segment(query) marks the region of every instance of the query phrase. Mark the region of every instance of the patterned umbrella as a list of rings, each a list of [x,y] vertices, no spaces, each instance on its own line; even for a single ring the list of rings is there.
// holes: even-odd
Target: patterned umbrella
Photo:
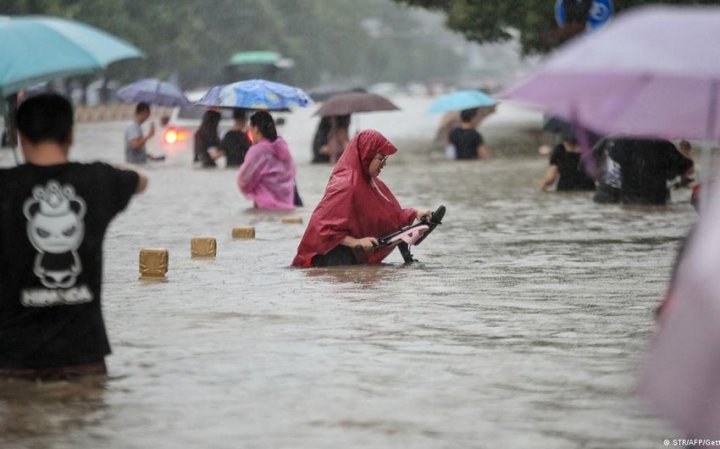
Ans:
[[[259,110],[283,110],[293,106],[306,107],[313,103],[310,97],[302,90],[296,87],[260,79],[256,79],[217,86],[210,89],[196,104],[207,106],[241,108]]]

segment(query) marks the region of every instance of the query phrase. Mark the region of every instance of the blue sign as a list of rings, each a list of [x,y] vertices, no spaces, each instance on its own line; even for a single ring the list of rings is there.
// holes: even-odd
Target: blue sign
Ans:
[[[556,22],[559,27],[564,27],[565,22],[564,11],[562,5],[562,0],[556,0],[555,8],[554,9]]]
[[[592,4],[590,5],[587,17],[586,24],[587,29],[590,30],[600,27],[611,19],[614,11],[612,0],[592,0]],[[587,0],[556,0],[555,7],[555,16],[558,26],[564,27],[568,21],[566,14],[566,9],[571,8],[574,13],[581,12],[585,5]]]
[[[603,25],[610,20],[613,14],[613,5],[612,0],[594,0],[590,10],[587,23],[588,29],[592,30]]]

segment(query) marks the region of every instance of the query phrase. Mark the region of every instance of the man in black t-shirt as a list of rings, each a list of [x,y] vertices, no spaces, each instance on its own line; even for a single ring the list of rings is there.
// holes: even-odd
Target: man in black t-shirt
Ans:
[[[102,245],[106,229],[113,218],[126,207],[132,195],[145,189],[148,179],[134,171],[118,169],[103,163],[69,163],[68,154],[73,138],[73,110],[68,100],[58,94],[40,94],[24,101],[17,110],[17,123],[25,164],[9,169],[0,169],[0,377],[43,378],[65,378],[83,374],[101,374],[106,372],[104,358],[110,351],[101,311]]]
[[[233,111],[234,126],[224,136],[220,144],[220,148],[225,154],[227,167],[240,167],[244,161],[245,155],[252,144],[247,135],[246,125],[247,121],[246,110],[241,108],[235,108]]]
[[[480,113],[478,108],[474,108],[461,111],[460,116],[461,121],[460,126],[453,129],[449,135],[449,141],[455,150],[455,158],[459,160],[468,159],[483,159],[488,156],[488,152],[484,145],[484,141],[480,133],[476,129],[483,117]]]
[[[540,185],[540,190],[547,191],[557,181],[556,191],[591,191],[595,189],[595,182],[592,177],[587,174],[584,167],[579,146],[577,141],[574,136],[567,135],[563,137],[563,142],[556,145],[550,157],[549,166],[543,179]]]
[[[693,161],[680,153],[672,143],[666,140],[633,138],[619,138],[614,140],[614,144],[609,153],[612,158],[620,165],[622,178],[620,193],[622,202],[628,204],[664,205],[670,199],[670,192],[667,186],[667,181],[681,175],[687,174],[693,168]]]

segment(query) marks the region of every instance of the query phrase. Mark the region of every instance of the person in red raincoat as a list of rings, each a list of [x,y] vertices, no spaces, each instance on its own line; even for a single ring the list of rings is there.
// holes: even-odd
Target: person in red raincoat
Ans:
[[[377,178],[389,157],[397,151],[396,147],[377,131],[365,130],[355,136],[347,146],[332,172],[324,196],[314,211],[291,265],[299,267],[350,265],[362,263],[380,263],[394,248],[372,249],[378,244],[377,238],[391,233],[425,216],[430,217],[431,212],[426,209],[403,209],[386,185]]]

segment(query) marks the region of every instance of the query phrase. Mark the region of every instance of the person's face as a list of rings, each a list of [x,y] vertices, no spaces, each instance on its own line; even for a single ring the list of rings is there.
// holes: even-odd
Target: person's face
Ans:
[[[251,125],[249,129],[249,132],[251,140],[253,144],[257,143],[261,140],[262,140],[263,136],[262,134],[256,126]]]
[[[145,122],[149,117],[150,115],[150,111],[144,111],[139,114],[138,115],[138,119],[141,124]]]
[[[369,167],[369,172],[370,176],[375,177],[379,176],[379,175],[386,163],[388,157],[378,152],[371,161]]]

